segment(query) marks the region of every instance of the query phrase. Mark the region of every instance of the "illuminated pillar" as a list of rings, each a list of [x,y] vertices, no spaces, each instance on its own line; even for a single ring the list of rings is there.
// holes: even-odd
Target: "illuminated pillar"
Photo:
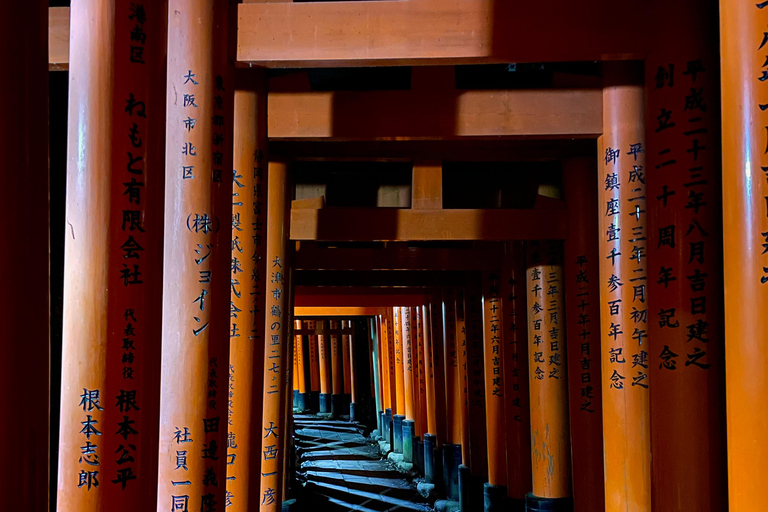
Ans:
[[[503,500],[506,495],[506,484],[507,480],[504,402],[504,370],[503,307],[500,295],[501,291],[500,275],[496,272],[484,271],[482,275],[483,331],[484,366],[486,416],[485,425],[487,431],[488,469],[488,481],[484,487],[485,512],[502,510]]]
[[[289,365],[291,335],[290,288],[290,269],[287,259],[287,236],[289,232],[289,181],[287,165],[283,162],[269,161],[268,169],[266,248],[267,252],[265,277],[269,291],[266,295],[265,308],[265,326],[266,336],[264,364],[264,404],[262,426],[262,476],[260,489],[261,497],[260,512],[271,512],[279,509],[281,505],[280,498],[283,494],[282,484],[283,456],[280,449],[284,442],[282,436],[291,437],[284,418],[288,401],[286,385],[291,381],[285,380]]]
[[[647,245],[645,184],[635,177],[638,170],[645,168],[644,90],[641,70],[632,62],[615,62],[604,65],[603,114],[604,133],[601,139],[598,158],[598,185],[599,226],[601,366],[602,380],[605,492],[607,512],[650,511],[650,442],[647,362],[648,358],[646,249]]]
[[[381,404],[383,416],[382,419],[382,435],[388,443],[391,441],[389,434],[389,426],[387,416],[387,410],[389,410],[389,416],[391,416],[391,400],[389,370],[389,346],[387,330],[387,323],[385,319],[385,315],[379,315],[378,317],[380,356],[380,383]]]
[[[0,365],[0,410],[8,412],[0,429],[3,439],[24,442],[23,457],[6,456],[0,464],[1,485],[4,509],[34,512],[47,512],[49,508],[50,357],[49,270],[48,57],[48,1],[31,0],[13,5],[13,11],[2,17],[0,35],[4,50],[0,56],[0,69],[7,70],[9,76],[0,86],[4,99],[3,114],[7,120],[0,125],[0,161],[4,170],[0,200],[10,218],[4,224],[4,245],[0,258],[4,272],[0,289],[0,321],[3,327],[3,361]],[[64,398],[65,407],[82,416],[76,385]],[[79,430],[68,433],[68,437],[79,444],[68,462],[74,470],[80,456],[80,439],[84,439]],[[78,475],[74,473],[66,484],[69,494],[78,492]],[[111,407],[113,398],[103,400]],[[102,451],[106,460],[113,455]]]
[[[330,349],[325,329],[326,322],[320,319],[317,323],[317,333],[319,364],[320,393],[319,402],[319,412],[324,414],[331,413],[331,394],[332,390],[330,373],[331,369],[331,358]]]
[[[413,346],[413,341],[411,319],[411,310],[407,307],[401,307],[399,312],[401,328],[403,377],[404,387],[404,415],[407,420],[415,420],[415,415],[414,379],[413,376],[414,371]]]
[[[564,320],[562,254],[558,243],[530,243],[528,247],[527,276],[529,351],[530,399],[533,491],[527,498],[527,507],[534,510],[546,504],[551,507],[568,507],[571,500],[571,466],[566,349],[566,326]]]
[[[357,396],[356,391],[357,385],[355,371],[355,360],[356,356],[355,343],[355,338],[353,333],[354,325],[351,320],[347,322],[347,326],[350,332],[348,336],[349,356],[348,354],[350,381],[350,421],[356,421],[355,406]],[[373,371],[371,373],[370,379],[374,378]]]
[[[652,347],[649,353],[651,433],[652,464],[651,481],[652,509],[664,512],[686,508],[705,512],[727,510],[725,435],[724,352],[722,333],[722,272],[720,162],[718,18],[717,6],[688,1],[655,3],[654,29],[673,37],[674,44],[657,44],[646,61],[648,144],[646,180],[648,196],[648,251],[650,318],[648,329]],[[749,43],[760,44],[763,29]],[[707,449],[689,450],[685,446],[701,446]],[[760,11],[752,4],[751,10],[756,17]],[[756,77],[749,76],[752,83],[760,84]]]
[[[768,208],[768,167],[766,131],[768,111],[765,106],[765,28],[768,21],[768,11],[764,2],[737,3],[721,2],[720,8],[723,190],[723,215],[726,360],[728,488],[730,510],[757,511],[766,487],[761,477],[768,452],[768,440],[765,436],[768,420],[761,412],[768,402],[768,384],[761,377],[768,366],[768,353],[765,349],[768,317],[765,313],[768,302]],[[703,233],[695,227],[686,241],[686,250],[693,241],[703,242]],[[716,245],[717,232],[711,232],[708,246]],[[706,363],[716,365],[721,363],[711,356]],[[681,353],[687,363],[691,363],[691,355]],[[702,341],[694,340],[689,353]],[[709,350],[716,350],[716,343],[709,343]]]
[[[525,278],[525,254],[523,242],[505,243],[502,270],[502,308],[504,312],[503,324],[504,360],[505,426],[507,476],[507,492],[512,508],[515,512],[525,510],[525,497],[532,489],[532,482],[530,420],[530,397],[529,393],[527,335],[527,295]]]
[[[299,396],[299,383],[298,360],[297,362],[298,352],[296,349],[298,343],[301,341],[295,335],[292,339],[291,349],[292,351],[292,367],[291,378],[292,386],[290,390],[289,399],[292,399],[292,405],[294,409],[298,408]]]
[[[430,318],[430,337],[431,357],[429,365],[434,387],[434,401],[435,427],[433,432],[436,436],[435,445],[437,447],[446,442],[446,389],[443,326],[442,300],[438,297],[432,299],[429,305],[428,313]],[[442,466],[441,460],[436,460],[436,464]],[[437,473],[441,473],[441,467],[437,467]]]
[[[396,414],[393,415],[393,424],[394,430],[393,434],[394,444],[393,450],[397,453],[402,453],[403,448],[402,427],[402,423],[406,418],[406,408],[404,371],[405,365],[404,358],[403,333],[401,307],[393,307],[394,348],[395,374],[394,374],[396,403]]]
[[[343,368],[341,340],[341,326],[338,320],[330,320],[330,346],[332,392],[331,401],[331,411],[333,418],[337,418],[341,416],[343,408]]]
[[[424,349],[426,340],[424,326],[423,306],[419,306],[413,309],[412,318],[415,318],[416,343],[414,347],[415,353],[413,357],[416,361],[418,370],[416,378],[417,384],[416,388],[418,397],[417,404],[417,414],[416,435],[421,438],[427,433],[428,423],[428,415],[426,401],[426,385]]]
[[[316,326],[316,321],[304,321],[304,328],[309,332],[308,338],[310,373],[309,410],[318,411],[319,407],[320,382],[319,357],[319,351],[317,335],[315,334]]]
[[[232,240],[239,243],[231,245],[231,279],[240,285],[230,289],[230,358],[228,392],[228,416],[226,504],[232,512],[255,510],[262,500],[259,493],[261,460],[264,348],[265,309],[253,305],[264,300],[266,289],[266,247],[262,225],[266,225],[266,173],[263,165],[267,144],[267,118],[266,77],[263,72],[253,73],[249,71],[237,75],[234,102],[234,170],[232,188],[233,202],[232,225]]]
[[[588,512],[604,509],[605,496],[603,480],[602,391],[600,381],[599,276],[597,241],[597,217],[594,213],[597,200],[594,163],[589,158],[573,158],[563,162],[564,187],[569,211],[568,237],[565,243],[564,273],[565,277],[567,342],[568,346],[568,371],[570,394],[570,418],[573,470],[573,488],[575,512]]]
[[[447,496],[455,501],[459,499],[458,467],[462,461],[462,436],[461,413],[463,401],[463,384],[459,379],[459,359],[457,341],[456,302],[455,292],[450,288],[444,290],[442,297],[442,312],[445,384],[446,422],[446,436],[443,448],[443,477]]]
[[[389,366],[390,398],[390,402],[392,410],[392,416],[397,412],[397,383],[396,374],[397,366],[396,359],[395,332],[396,328],[394,320],[394,308],[387,308],[387,313],[385,318],[387,327],[388,343],[389,355],[388,353]]]
[[[299,334],[294,336],[296,342],[294,348],[296,355],[295,354],[298,389],[298,409],[303,412],[308,409],[308,397],[306,377],[306,367],[307,363],[306,352],[304,346],[304,335]],[[302,323],[301,320],[294,320],[294,327],[297,331],[301,330]]]
[[[158,400],[162,280],[162,209],[164,89],[163,66],[165,31],[163,9],[148,2],[82,0],[73,2],[71,12],[66,218],[61,400],[57,508],[62,511],[134,510],[153,507],[156,499]],[[36,160],[17,149],[10,151],[24,157],[24,166],[8,167],[6,189],[18,194],[12,187],[18,178],[35,179],[24,167]],[[33,333],[47,322],[47,303],[41,313],[45,321],[22,324]],[[26,111],[14,128],[13,136],[25,134],[27,115]],[[35,225],[24,245],[32,243],[39,229],[47,233],[46,224]],[[33,220],[14,210],[12,215],[29,228]],[[28,50],[15,41],[6,52],[23,52]],[[46,452],[45,445],[33,446],[26,440],[22,441],[36,453]],[[212,81],[208,81],[201,103],[212,95]],[[12,319],[5,336],[12,336],[19,318]],[[16,341],[28,349],[29,331]],[[10,109],[24,96],[7,96]],[[20,294],[4,310],[9,311],[24,298]],[[43,166],[36,171],[41,181],[47,174]],[[37,151],[46,156],[46,148],[38,142]],[[36,270],[47,276],[48,263]],[[7,268],[10,280],[18,270]],[[47,198],[47,187],[36,192]],[[46,254],[46,244],[34,248]],[[141,35],[141,40],[133,39],[132,32]],[[46,96],[35,100],[46,105]],[[188,370],[175,366],[180,375]],[[37,261],[34,256],[24,267]],[[31,343],[41,344],[37,336]],[[21,82],[24,87],[39,87]]]
[[[345,320],[341,320],[342,338],[341,336],[343,380],[343,409],[348,415],[351,401],[351,377],[350,354],[350,339],[351,321]]]
[[[422,359],[424,363],[424,386],[425,390],[424,394],[426,413],[426,425],[425,432],[435,435],[436,431],[437,417],[435,383],[435,379],[433,353],[434,353],[433,346],[434,341],[432,323],[432,319],[430,309],[431,305],[427,304],[420,308],[420,317],[422,320],[422,348],[423,352]]]
[[[468,383],[468,349],[465,307],[465,294],[463,290],[458,290],[455,299],[456,337],[456,364],[455,368],[457,373],[458,391],[456,398],[458,420],[460,429],[460,440],[463,465],[469,466],[470,454],[468,407],[469,396]]]
[[[487,444],[484,371],[484,363],[485,357],[483,341],[484,332],[483,319],[483,305],[481,285],[481,277],[479,274],[472,285],[468,287],[465,300],[467,341],[467,383],[469,443],[469,462],[470,472],[473,477],[471,500],[475,504],[482,500],[483,491],[481,483],[487,481],[488,475]]]

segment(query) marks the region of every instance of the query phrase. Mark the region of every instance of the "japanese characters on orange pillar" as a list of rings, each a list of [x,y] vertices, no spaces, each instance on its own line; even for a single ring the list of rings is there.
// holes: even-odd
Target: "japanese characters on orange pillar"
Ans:
[[[310,385],[309,387],[312,392],[320,392],[319,364],[319,350],[317,336],[316,334],[308,334],[310,374]],[[314,333],[316,329],[316,322],[313,320],[303,321],[304,328],[309,332]]]
[[[340,336],[341,328],[339,321],[335,320],[329,320],[329,326],[331,331],[330,336],[331,380],[332,378],[332,395],[343,395],[343,377],[341,340]]]
[[[381,402],[382,411],[392,407],[391,400],[389,372],[389,353],[387,327],[387,323],[384,315],[378,315],[379,335],[379,344],[381,348],[380,362]]]
[[[428,311],[430,318],[430,340],[431,358],[429,364],[429,368],[435,392],[430,395],[434,397],[433,407],[435,419],[434,433],[436,437],[436,446],[446,442],[446,395],[446,387],[444,357],[443,314],[441,299],[438,297],[431,300]]]
[[[395,384],[396,410],[393,414],[406,415],[404,370],[403,333],[401,318],[401,312],[399,307],[394,307],[393,312],[395,375],[394,374]]]
[[[351,394],[351,378],[350,355],[350,338],[351,322],[342,319],[341,324],[341,328],[343,332],[342,337],[342,350],[343,384],[344,394],[347,395]]]
[[[533,494],[538,497],[551,498],[562,498],[571,496],[571,463],[569,425],[568,391],[563,293],[562,250],[557,242],[531,242],[528,247],[527,274],[529,353],[532,476]]]
[[[564,186],[569,212],[568,237],[565,242],[564,274],[565,278],[566,308],[565,318],[567,331],[571,437],[572,445],[574,506],[576,512],[588,512],[604,509],[602,410],[602,396],[600,360],[599,299],[597,234],[597,218],[594,214],[597,201],[595,162],[589,157],[567,159],[563,163]]]
[[[432,318],[429,304],[421,307],[420,315],[422,319],[423,353],[422,357],[424,373],[424,402],[426,413],[426,424],[425,433],[436,434],[437,413],[436,406],[435,381],[433,353],[433,345],[434,339],[432,325]]]
[[[303,340],[303,335],[295,333],[294,338],[296,340],[295,347],[295,353],[296,367],[298,386],[299,393],[303,394],[307,392],[307,388],[305,372],[306,358]],[[301,331],[301,320],[294,320],[294,327],[297,331]]]
[[[48,1],[33,0],[14,5],[13,14],[4,16],[0,22],[0,40],[5,51],[0,57],[0,68],[13,71],[13,78],[5,80],[0,87],[4,99],[3,114],[8,121],[0,124],[0,149],[4,170],[0,201],[10,216],[3,226],[4,245],[0,255],[0,266],[5,269],[0,290],[0,323],[3,327],[3,360],[0,364],[0,409],[8,415],[0,428],[2,439],[22,439],[25,447],[20,457],[6,456],[0,464],[2,479],[3,509],[30,512],[45,512],[49,510],[50,433],[51,346],[50,325],[49,224],[48,105]],[[71,389],[64,406],[83,415],[76,402],[79,388]],[[76,492],[79,476],[72,475],[67,487]],[[78,442],[82,435],[75,431],[69,435]],[[77,462],[78,456],[72,455],[71,465]],[[18,414],[18,420],[11,420],[11,414]],[[63,227],[63,219],[54,220]]]
[[[260,507],[261,512],[272,512],[280,509],[282,492],[282,455],[279,450],[284,444],[283,437],[287,431],[283,426],[284,407],[286,403],[286,374],[290,362],[286,359],[291,356],[289,347],[291,326],[289,305],[290,281],[290,268],[287,262],[288,206],[288,169],[284,162],[270,161],[268,165],[266,252],[266,266],[267,292],[265,303],[265,326],[266,336],[264,366],[264,398],[262,426],[261,494]]]
[[[262,74],[241,74],[237,80],[234,101],[234,165],[232,189],[232,222],[230,312],[230,353],[228,399],[227,472],[225,505],[233,512],[255,510],[262,500],[258,491],[260,483],[262,405],[263,401],[264,333],[265,316],[263,307],[256,307],[264,300],[266,289],[266,245],[263,237],[266,224],[266,174],[264,165],[267,146],[266,119],[266,76]]]
[[[456,305],[455,293],[451,288],[443,291],[442,303],[445,386],[446,418],[447,430],[445,442],[458,445],[462,443],[462,427],[460,417],[463,400],[458,368],[459,362],[457,342]]]
[[[392,410],[392,415],[397,414],[397,397],[396,374],[395,337],[394,308],[388,308],[385,317],[387,328],[388,344],[389,376],[390,398],[390,402]]]
[[[646,257],[647,253],[646,202],[645,184],[638,173],[645,169],[644,90],[642,83],[642,70],[637,68],[636,63],[607,63],[604,68],[603,113],[604,132],[598,157],[600,293],[601,360],[603,408],[604,462],[606,511],[650,511],[650,445],[648,381],[648,318]]]
[[[353,333],[354,325],[352,321],[348,319],[347,323],[347,327],[349,330],[348,340],[349,354],[347,358],[348,359],[350,380],[350,388],[351,402],[355,404],[356,394],[356,390],[357,384],[355,380],[356,376],[355,367],[355,338]],[[371,372],[370,378],[373,379],[373,372]]]
[[[768,300],[768,131],[767,83],[768,69],[765,62],[768,43],[765,34],[768,15],[765,2],[720,2],[722,129],[724,273],[727,413],[728,495],[730,510],[756,511],[761,509],[765,493],[764,462],[768,456],[768,440],[765,435],[768,425],[768,418],[760,412],[768,401],[768,388],[763,376],[768,365],[768,353],[765,349],[768,318],[765,313]],[[706,362],[715,366],[706,371],[713,371],[720,362],[710,356]],[[718,235],[711,230],[707,246],[715,243]],[[715,336],[704,350],[715,351]],[[691,242],[703,240],[694,230]],[[692,340],[698,347],[701,340]]]
[[[505,243],[501,282],[502,288],[503,330],[504,381],[505,409],[507,481],[507,492],[509,497],[516,500],[524,500],[526,495],[532,488],[530,436],[529,381],[528,376],[527,323],[525,253],[523,242]]]
[[[496,272],[485,271],[482,276],[483,308],[483,336],[486,418],[488,461],[488,483],[495,486],[505,486],[507,481],[505,428],[504,405],[504,368],[503,309],[500,294],[500,275]]]
[[[468,354],[464,291],[460,289],[455,294],[456,367],[457,393],[455,397],[457,419],[459,424],[460,432],[460,439],[456,442],[462,445],[462,462],[465,466],[470,464],[469,425],[468,410]]]
[[[418,369],[417,389],[418,393],[417,414],[418,421],[416,427],[416,435],[423,439],[423,435],[427,432],[428,415],[426,401],[426,387],[425,364],[424,352],[425,340],[424,319],[422,307],[418,306],[414,310],[411,318],[415,317],[416,333],[416,340],[414,357],[417,359]]]
[[[660,511],[677,510],[682,502],[692,510],[713,511],[726,509],[725,405],[723,389],[724,349],[722,334],[721,226],[719,100],[717,31],[718,11],[690,1],[668,3],[657,2],[653,20],[657,29],[674,37],[675,45],[657,45],[646,61],[646,79],[648,138],[647,168],[644,174],[648,190],[649,286],[650,313],[649,336],[654,343],[650,354],[651,445],[652,449],[652,509]],[[684,446],[704,446],[708,449],[690,450]]]
[[[225,477],[227,430],[226,426],[229,341],[230,244],[232,205],[231,171],[233,148],[231,132],[233,91],[227,58],[227,3],[222,1],[174,0],[169,3],[167,124],[166,137],[165,236],[169,242],[165,244],[159,462],[157,510],[177,509],[216,510],[225,500],[225,486],[220,484]]]
[[[483,480],[487,478],[488,465],[485,399],[484,372],[484,364],[485,356],[483,342],[483,309],[481,283],[481,278],[479,274],[476,283],[469,287],[467,291],[465,305],[466,310],[467,354],[468,421],[470,446],[470,469],[472,474]]]
[[[415,420],[415,412],[413,368],[413,352],[412,347],[413,341],[412,336],[410,307],[401,307],[400,313],[402,348],[402,358],[404,385],[404,414],[407,420]]]
[[[72,7],[72,47],[67,170],[67,218],[69,227],[65,243],[64,305],[61,419],[59,445],[58,508],[64,511],[99,510],[103,505],[119,511],[152,506],[156,495],[157,455],[153,445],[157,442],[160,303],[161,218],[163,152],[162,65],[164,34],[162,9],[144,3],[83,1]],[[141,36],[139,41],[131,39],[132,31]]]
[[[317,323],[318,336],[317,334],[318,346],[319,368],[320,390],[320,394],[331,394],[330,369],[330,351],[326,333],[324,335],[326,322],[320,319]]]

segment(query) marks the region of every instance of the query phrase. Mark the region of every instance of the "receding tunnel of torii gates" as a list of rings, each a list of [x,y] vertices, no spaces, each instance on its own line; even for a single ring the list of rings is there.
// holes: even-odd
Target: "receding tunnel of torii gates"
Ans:
[[[22,0],[0,20],[3,120],[0,124],[2,243],[0,251],[0,411],[0,434],[15,446],[0,462],[2,510],[33,512],[408,512],[763,512],[768,451],[768,342],[768,91],[768,2],[674,0],[551,2],[488,0],[321,1],[317,0]]]

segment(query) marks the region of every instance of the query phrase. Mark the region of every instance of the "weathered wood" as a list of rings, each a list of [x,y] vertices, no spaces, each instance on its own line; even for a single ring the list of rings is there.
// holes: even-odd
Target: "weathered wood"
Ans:
[[[499,267],[502,255],[501,250],[483,249],[457,249],[402,247],[390,247],[379,249],[357,248],[320,248],[310,242],[303,242],[295,253],[294,270],[473,270],[494,269]]]
[[[565,239],[567,210],[514,210],[508,209],[488,210],[466,209],[422,210],[361,208],[315,209],[295,209],[291,211],[291,240],[348,241],[484,240],[543,239]]]

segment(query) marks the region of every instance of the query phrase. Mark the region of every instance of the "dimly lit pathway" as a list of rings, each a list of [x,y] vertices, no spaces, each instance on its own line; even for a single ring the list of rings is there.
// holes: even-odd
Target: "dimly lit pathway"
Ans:
[[[306,510],[376,512],[387,511],[431,511],[431,507],[416,490],[416,484],[393,468],[391,464],[381,459],[378,446],[370,443],[363,435],[363,430],[353,423],[321,419],[310,415],[295,415],[295,444],[299,459],[298,479],[306,481],[303,499]]]

